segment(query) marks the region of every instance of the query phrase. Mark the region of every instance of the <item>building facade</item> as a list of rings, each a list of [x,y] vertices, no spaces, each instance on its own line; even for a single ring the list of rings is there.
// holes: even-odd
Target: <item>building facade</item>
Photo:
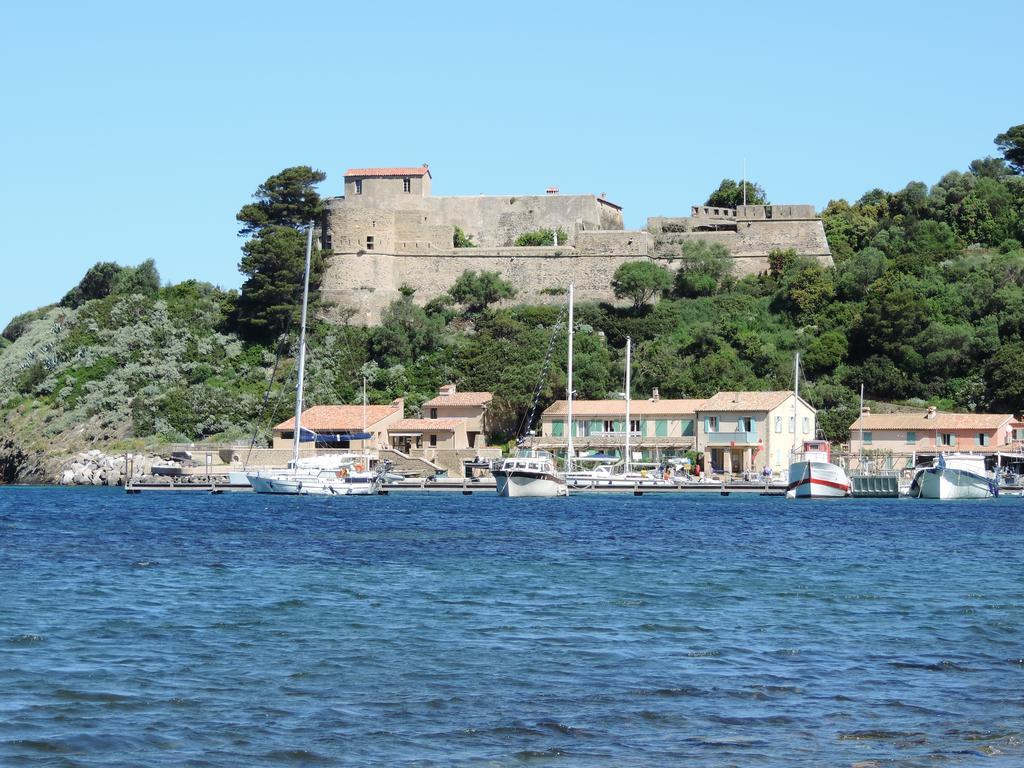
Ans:
[[[866,456],[880,469],[903,469],[912,466],[917,456],[933,456],[940,453],[965,452],[992,454],[999,452],[1019,452],[1024,444],[1024,425],[1011,414],[992,414],[939,412],[935,407],[920,412],[886,413],[872,414],[868,408],[850,426],[850,457]]]
[[[691,399],[661,399],[655,390],[650,399],[631,400],[629,429],[631,462],[652,462],[684,454],[695,447],[695,408],[704,401]],[[597,453],[625,458],[626,426],[626,403],[624,399],[580,400],[573,403],[573,442],[577,457]],[[564,454],[568,444],[567,401],[559,399],[541,414],[539,434],[530,441],[531,445]]]
[[[800,448],[805,440],[814,439],[816,432],[816,409],[790,391],[768,391],[764,392],[720,392],[702,403],[696,411],[696,448],[703,456],[703,470],[707,473],[741,474],[762,472],[769,466],[775,475],[788,470],[793,450]]]

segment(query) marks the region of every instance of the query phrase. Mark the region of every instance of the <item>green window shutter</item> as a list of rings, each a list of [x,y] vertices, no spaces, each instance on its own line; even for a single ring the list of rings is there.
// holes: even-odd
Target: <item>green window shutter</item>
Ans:
[[[603,423],[599,420],[591,420],[590,423],[590,428],[591,434],[595,434],[601,432],[603,429]]]
[[[647,437],[648,428],[648,424],[647,420],[641,420],[640,425],[640,430],[641,436]]]
[[[693,436],[694,432],[694,425],[693,420],[685,419],[681,421],[681,436]]]
[[[954,433],[950,433],[950,446],[956,446],[957,444],[957,437]]]
[[[705,416],[704,423],[704,429],[706,434],[709,434],[711,430],[710,427],[710,418],[709,416]]]
[[[872,444],[872,432],[863,432],[863,440],[864,444]]]
[[[908,431],[906,434],[906,442],[909,444],[915,444],[917,440],[916,433],[915,431]]]
[[[562,437],[564,434],[564,426],[565,426],[563,421],[556,421],[552,423],[552,436],[558,437]]]
[[[655,437],[668,437],[668,424],[667,420],[662,420],[660,419],[655,421]]]

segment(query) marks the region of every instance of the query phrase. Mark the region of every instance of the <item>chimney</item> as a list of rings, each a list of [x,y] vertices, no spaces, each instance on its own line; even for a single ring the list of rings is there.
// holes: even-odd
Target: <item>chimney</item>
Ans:
[[[935,419],[937,414],[937,408],[934,406],[930,406],[927,411],[926,419]]]
[[[863,406],[861,411],[862,415],[870,415],[871,411],[870,406]]]
[[[443,385],[439,388],[439,396],[450,396],[456,394],[456,384],[452,383],[447,384]]]
[[[655,387],[656,388],[652,388],[652,393],[651,398],[652,402],[659,402],[660,398],[659,388]]]

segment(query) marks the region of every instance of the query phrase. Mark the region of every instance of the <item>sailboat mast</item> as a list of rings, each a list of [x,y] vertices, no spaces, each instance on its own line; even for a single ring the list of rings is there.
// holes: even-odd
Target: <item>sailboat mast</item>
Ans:
[[[570,283],[569,290],[568,329],[567,378],[567,438],[566,471],[570,471],[573,452],[573,356],[574,324],[574,285]]]
[[[626,360],[625,387],[626,391],[625,420],[625,471],[628,475],[630,471],[631,459],[630,447],[631,401],[631,337],[627,337],[626,342]]]
[[[795,355],[794,372],[794,393],[793,416],[792,424],[793,438],[793,443],[792,454],[797,453],[797,434],[798,436],[797,426],[799,395],[799,365],[800,355],[797,351]]]
[[[305,256],[305,268],[298,357],[298,374],[295,413],[295,427],[293,441],[293,466],[297,466],[301,441],[301,418],[303,407],[305,357],[307,316],[313,228],[313,221],[308,226]]]
[[[860,425],[860,438],[859,442],[860,444],[858,462],[860,472],[863,472],[864,428],[864,384],[862,383],[860,390],[860,413],[859,417]]]

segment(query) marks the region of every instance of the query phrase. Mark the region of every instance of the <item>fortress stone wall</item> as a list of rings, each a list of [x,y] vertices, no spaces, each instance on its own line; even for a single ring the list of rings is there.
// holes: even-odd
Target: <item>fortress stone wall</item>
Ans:
[[[610,285],[615,270],[623,263],[647,258],[677,269],[683,241],[697,239],[724,244],[734,259],[734,273],[739,276],[766,270],[768,253],[775,248],[794,248],[799,253],[831,264],[831,256],[820,220],[811,206],[742,206],[737,209],[694,207],[689,217],[656,217],[648,220],[647,230],[624,230],[621,208],[600,196],[556,194],[517,196],[431,196],[429,168],[351,169],[345,176],[346,196],[328,199],[320,239],[327,256],[327,268],[321,288],[322,295],[359,324],[375,324],[388,304],[400,297],[401,286],[416,288],[415,301],[422,304],[447,291],[463,271],[497,271],[517,288],[516,302],[543,303],[565,300],[550,289],[565,289],[574,282],[579,301],[615,301]],[[548,247],[517,247],[512,244],[521,234],[543,228],[565,231],[567,242]],[[453,248],[455,226],[463,230],[477,247]]]

